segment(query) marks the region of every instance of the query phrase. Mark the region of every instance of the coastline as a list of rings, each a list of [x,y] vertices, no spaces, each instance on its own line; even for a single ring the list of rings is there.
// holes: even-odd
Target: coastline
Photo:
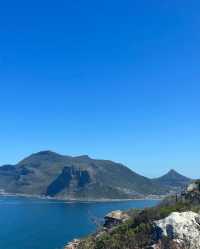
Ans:
[[[32,198],[46,200],[58,201],[67,202],[83,202],[81,203],[87,202],[85,203],[92,202],[97,203],[97,202],[101,203],[102,202],[117,202],[130,201],[134,201],[151,200],[161,200],[165,198],[167,196],[149,196],[138,198],[119,199],[109,199],[105,198],[95,199],[91,199],[79,198],[81,199],[75,198],[67,198],[69,199],[61,198],[57,198],[46,196],[39,195],[35,195],[16,193],[0,193],[0,197],[17,197],[28,198]]]

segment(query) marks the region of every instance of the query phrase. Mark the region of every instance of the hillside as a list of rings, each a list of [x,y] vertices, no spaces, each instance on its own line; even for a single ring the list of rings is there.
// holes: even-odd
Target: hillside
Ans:
[[[155,207],[141,210],[128,210],[126,213],[119,210],[112,212],[105,216],[105,223],[103,228],[95,233],[81,240],[75,240],[68,244],[64,249],[199,249],[200,239],[200,181],[196,181],[196,183],[191,185],[188,189],[180,195],[168,198]]]
[[[172,169],[166,174],[161,177],[153,179],[154,182],[160,185],[169,188],[169,186],[172,190],[179,191],[184,188],[184,187],[188,185],[188,184],[191,180],[191,179],[180,174],[179,173]]]
[[[143,197],[151,194],[156,195],[165,194],[169,192],[171,188],[169,185],[164,186],[160,180],[152,180],[138,174],[121,164],[106,160],[99,160],[93,159],[85,155],[77,157],[65,156],[49,151],[43,151],[31,155],[15,165],[5,165],[0,168],[0,186],[1,192],[21,194],[45,196],[62,199],[100,199],[104,198],[109,199],[119,199],[128,198]],[[170,183],[173,185],[173,178]]]

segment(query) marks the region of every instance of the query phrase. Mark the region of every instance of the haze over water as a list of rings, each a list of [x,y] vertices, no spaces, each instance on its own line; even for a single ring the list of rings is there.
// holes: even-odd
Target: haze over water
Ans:
[[[116,202],[89,203],[65,202],[23,198],[13,197],[1,197],[0,200],[0,248],[9,249],[59,249],[70,240],[87,235],[95,230],[95,225],[92,221],[92,217],[96,217],[103,218],[105,214],[113,210],[126,210],[130,208],[141,208],[155,205],[159,202],[155,200],[139,200]]]

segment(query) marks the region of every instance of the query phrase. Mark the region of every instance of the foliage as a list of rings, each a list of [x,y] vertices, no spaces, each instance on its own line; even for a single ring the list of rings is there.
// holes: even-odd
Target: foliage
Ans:
[[[142,210],[129,210],[130,219],[124,223],[113,228],[96,235],[91,236],[82,241],[78,249],[136,249],[147,248],[152,243],[155,238],[153,237],[155,228],[153,221],[155,220],[162,219],[166,217],[171,213],[175,211],[181,212],[190,210],[198,212],[200,211],[200,204],[196,205],[186,201],[179,200],[175,204],[174,202],[166,204],[162,203],[159,206]],[[167,238],[163,238],[162,245],[162,249],[175,248],[172,242]]]
[[[41,196],[49,196],[62,199],[88,199],[123,199],[139,197],[143,197],[143,195],[155,194],[165,194],[169,192],[170,188],[166,188],[155,182],[151,179],[141,176],[125,166],[124,165],[107,160],[97,160],[84,156],[75,157],[59,155],[59,154],[49,151],[43,151],[32,155],[19,162],[17,165],[7,165],[0,168],[0,188],[8,193],[25,194]]]

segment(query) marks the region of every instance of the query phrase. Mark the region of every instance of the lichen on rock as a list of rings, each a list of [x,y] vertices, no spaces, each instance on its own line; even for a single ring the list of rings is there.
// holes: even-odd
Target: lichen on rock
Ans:
[[[182,245],[182,248],[191,249],[199,249],[200,247],[200,215],[196,213],[191,211],[186,211],[188,212],[175,212],[171,213],[168,217],[154,222],[156,226],[157,230],[158,239],[163,239],[161,238],[166,237],[173,241],[178,245]]]

